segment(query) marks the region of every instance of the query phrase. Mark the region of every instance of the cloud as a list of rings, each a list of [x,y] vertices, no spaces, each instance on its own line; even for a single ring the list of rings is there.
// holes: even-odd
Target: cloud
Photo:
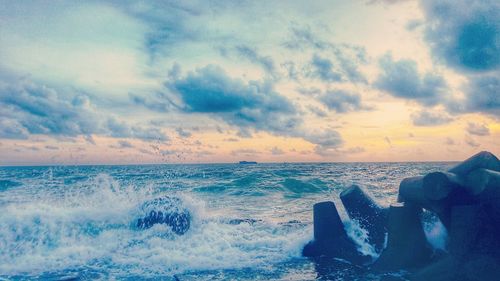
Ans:
[[[369,0],[365,3],[370,4],[385,4],[389,5],[402,3],[411,1],[415,1],[413,0]]]
[[[180,106],[185,113],[205,113],[224,121],[239,128],[244,135],[252,129],[258,131],[265,131],[277,134],[290,134],[300,123],[295,106],[285,97],[274,91],[272,82],[266,81],[253,81],[247,82],[229,77],[221,67],[211,65],[191,71],[184,77],[166,82],[167,87],[181,99],[184,104]]]
[[[59,147],[50,145],[46,145],[45,148],[49,150],[59,150]]]
[[[134,146],[129,142],[124,140],[120,140],[119,142],[118,140],[118,147],[121,148],[133,148]]]
[[[338,82],[342,81],[342,74],[334,70],[332,61],[326,58],[321,57],[316,54],[312,57],[311,63],[312,67],[312,71],[311,75],[325,82]]]
[[[242,155],[251,156],[255,155],[260,154],[260,152],[254,149],[239,149],[231,151],[231,155],[235,156]]]
[[[158,139],[165,140],[169,139],[162,132],[155,128],[145,128],[138,126],[130,126],[126,123],[117,121],[113,116],[107,116],[99,112],[91,103],[88,95],[78,92],[67,91],[62,93],[54,88],[42,85],[26,80],[22,80],[9,83],[5,83],[0,86],[0,124],[2,124],[0,131],[0,138],[26,139],[32,134],[47,135],[57,137],[70,137],[83,136],[88,142],[93,143],[92,135],[127,137],[143,139]]]
[[[473,72],[479,72],[492,70],[500,67],[500,16],[500,3],[496,0],[424,0],[422,6],[427,19],[425,34],[425,38],[429,43],[435,57],[443,61],[448,65],[456,69]]]
[[[319,97],[319,101],[320,101],[331,110],[333,110],[338,113],[342,113],[361,110],[368,108],[361,104],[361,98],[359,94],[351,92],[344,90],[329,90],[331,91],[326,91],[326,93]]]
[[[387,136],[385,136],[384,139],[389,146],[390,147],[392,148],[393,147],[391,139]]]
[[[309,106],[308,104],[307,109],[318,117],[322,118],[327,117],[327,113],[325,111],[318,107],[310,105]]]
[[[465,143],[470,146],[476,148],[480,146],[480,144],[475,141],[471,136],[467,135],[465,137]]]
[[[179,127],[175,129],[178,135],[183,138],[187,138],[191,136],[193,134],[187,130],[183,130],[185,129]]]
[[[277,75],[276,74],[275,71],[275,64],[273,59],[269,56],[263,56],[258,53],[256,49],[246,45],[240,45],[235,47],[235,49],[240,57],[246,58],[247,59],[253,63],[254,63],[261,66],[265,71],[273,76]]]
[[[488,127],[484,124],[480,124],[469,122],[466,129],[467,132],[472,135],[483,136],[485,136],[490,135],[490,131]]]
[[[439,112],[435,112],[427,110],[426,111],[425,109],[411,115],[413,125],[418,126],[437,126],[449,123],[449,122],[453,121],[453,118],[444,113]]]
[[[364,48],[349,46],[346,49],[345,45],[343,50],[339,48],[334,49],[334,53],[337,61],[344,76],[345,80],[348,80],[354,83],[362,83],[366,84],[367,80],[363,73],[359,70],[358,66],[367,62],[366,55]]]
[[[270,151],[272,155],[282,155],[286,153],[281,149],[275,146],[276,147],[271,148]]]
[[[304,134],[303,138],[308,141],[312,143],[316,144],[314,150],[318,155],[322,155],[324,156],[329,155],[334,152],[345,143],[340,133],[334,130],[330,129],[325,129],[323,130],[315,130]]]
[[[456,144],[454,140],[452,138],[448,137],[447,137],[445,141],[445,144],[448,145],[454,145]]]
[[[321,39],[315,34],[311,30],[310,26],[297,27],[299,26],[291,26],[290,31],[291,35],[288,41],[283,44],[286,48],[294,50],[303,50],[307,48],[312,48],[320,50],[324,50],[333,47],[333,44]]]
[[[469,79],[469,83],[465,88],[465,100],[455,102],[449,105],[451,111],[460,113],[469,112],[480,112],[492,115],[496,118],[499,118],[500,114],[500,100],[499,96],[500,90],[500,73],[496,73],[499,75],[489,75],[473,76]]]
[[[390,54],[386,54],[380,58],[379,63],[381,72],[374,84],[377,88],[386,92],[396,97],[413,100],[422,104],[430,106],[435,105],[444,99],[448,91],[448,87],[443,77],[431,72],[427,72],[424,74],[420,74],[417,69],[417,65],[415,61],[402,59],[395,62]]]

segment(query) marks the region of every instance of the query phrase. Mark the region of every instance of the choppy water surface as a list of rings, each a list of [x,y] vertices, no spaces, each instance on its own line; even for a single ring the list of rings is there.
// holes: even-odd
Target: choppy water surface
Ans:
[[[377,276],[338,260],[313,261],[299,256],[303,245],[312,238],[312,205],[317,201],[334,200],[342,213],[337,194],[353,183],[363,184],[381,204],[387,205],[396,198],[398,184],[402,178],[448,168],[450,163],[326,163],[322,164],[267,164],[249,165],[227,164],[193,165],[22,167],[0,167],[0,279],[15,280],[33,279],[46,280],[61,280],[114,279],[127,280],[148,279],[181,280],[379,280],[383,276]],[[192,215],[191,229],[183,236],[175,235],[166,225],[157,225],[145,230],[136,229],[136,221],[141,216],[140,207],[144,202],[163,195],[180,197]],[[376,255],[363,240],[363,232],[352,223],[346,223],[346,230],[359,244],[359,250]]]

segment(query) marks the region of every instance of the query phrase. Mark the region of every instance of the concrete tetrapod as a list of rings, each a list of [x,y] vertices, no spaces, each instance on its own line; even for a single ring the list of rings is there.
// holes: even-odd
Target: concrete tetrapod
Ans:
[[[373,265],[373,269],[384,270],[407,269],[419,267],[429,262],[432,252],[431,248],[427,241],[420,219],[421,208],[409,203],[394,203],[389,207],[388,222],[388,241],[387,246]]]
[[[308,243],[304,248],[302,254],[307,257],[316,257],[323,256],[341,258],[354,263],[362,263],[367,261],[368,257],[362,255],[358,252],[355,244],[348,236],[334,203],[330,201],[316,203],[313,207],[314,235],[314,240]]]
[[[481,168],[487,169],[495,171],[500,172],[500,161],[495,155],[491,153],[486,151],[482,151],[465,160],[449,170],[450,173],[456,174],[460,176],[465,176],[474,170]]]

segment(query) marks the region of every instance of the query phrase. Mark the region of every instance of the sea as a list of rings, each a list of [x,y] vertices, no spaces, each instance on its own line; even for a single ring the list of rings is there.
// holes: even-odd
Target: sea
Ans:
[[[355,183],[363,186],[380,205],[387,206],[396,200],[399,183],[403,178],[447,169],[454,163],[280,163],[238,164],[176,164],[154,165],[0,167],[0,280],[170,280],[174,281],[195,280],[406,280],[406,272],[375,273],[341,259],[311,259],[300,256],[303,246],[313,238],[312,205],[325,200],[335,202],[348,234],[356,243],[359,251],[376,259],[379,255],[367,241],[367,233],[346,215],[338,196],[341,191]],[[167,224],[157,224],[147,229],[137,228],[137,220],[145,215],[141,207],[147,202],[160,197],[175,197],[191,215],[190,229],[182,235],[175,234]],[[446,235],[443,225],[431,218],[424,220],[426,234],[433,247],[444,247]]]

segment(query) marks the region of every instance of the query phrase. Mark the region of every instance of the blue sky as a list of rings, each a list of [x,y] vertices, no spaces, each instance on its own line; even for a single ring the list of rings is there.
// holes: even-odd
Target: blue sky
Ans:
[[[243,159],[273,162],[292,161],[392,161],[459,160],[481,149],[500,153],[500,2],[491,0],[475,1],[428,0],[338,1],[118,1],[0,1],[0,165],[32,164],[159,163],[233,162]]]

